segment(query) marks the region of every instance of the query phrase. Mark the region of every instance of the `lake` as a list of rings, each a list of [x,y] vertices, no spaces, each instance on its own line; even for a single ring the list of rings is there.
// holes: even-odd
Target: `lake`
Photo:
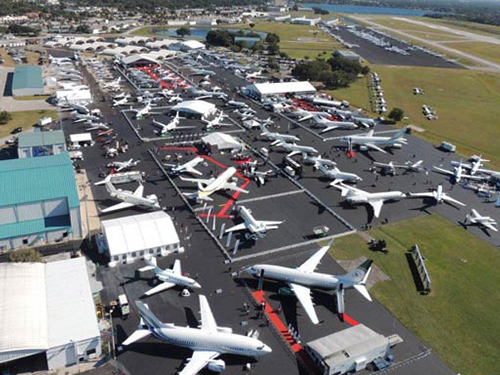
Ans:
[[[422,16],[430,12],[435,13],[434,11],[417,9],[393,8],[370,6],[343,5],[329,4],[323,4],[305,3],[301,5],[306,8],[311,8],[315,7],[323,9],[333,13],[347,13],[370,14],[392,15],[403,16]]]

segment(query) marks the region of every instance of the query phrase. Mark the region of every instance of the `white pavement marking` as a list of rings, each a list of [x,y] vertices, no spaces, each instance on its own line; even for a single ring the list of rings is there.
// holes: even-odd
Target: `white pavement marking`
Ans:
[[[238,204],[253,202],[264,200],[281,197],[301,193],[305,193],[305,190],[301,189],[300,190],[296,190],[285,192],[269,195],[258,197],[251,198],[242,200],[238,200]]]

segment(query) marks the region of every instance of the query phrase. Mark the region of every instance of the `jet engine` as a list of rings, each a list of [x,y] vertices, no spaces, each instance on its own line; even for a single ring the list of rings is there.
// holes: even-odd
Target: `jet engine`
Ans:
[[[231,333],[233,332],[232,328],[228,327],[217,327],[217,332],[226,333]]]
[[[213,360],[208,363],[207,368],[211,371],[218,373],[220,373],[224,371],[226,366],[225,367],[225,363],[223,360],[217,359],[218,360]]]

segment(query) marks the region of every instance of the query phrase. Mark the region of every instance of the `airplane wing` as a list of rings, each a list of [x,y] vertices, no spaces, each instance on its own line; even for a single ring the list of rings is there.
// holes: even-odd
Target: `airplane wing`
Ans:
[[[338,126],[329,126],[327,127],[321,131],[320,130],[320,134],[321,134],[334,130],[338,128]]]
[[[443,193],[442,198],[444,201],[457,204],[465,207],[467,205]]]
[[[433,167],[434,169],[439,172],[450,175],[454,176],[454,172],[447,170],[434,166]]]
[[[216,332],[217,328],[217,325],[214,317],[212,313],[211,309],[205,296],[200,294],[199,299],[200,303],[201,323],[201,330]]]
[[[176,259],[173,266],[173,273],[177,275],[181,275],[182,274],[181,267],[181,263],[179,259]]]
[[[180,176],[180,178],[181,180],[191,182],[198,183],[200,182],[207,185],[211,183],[214,179],[203,179],[187,178]]]
[[[317,266],[322,258],[326,253],[328,250],[330,246],[324,246],[314,254],[296,269],[307,272],[314,272]]]
[[[138,188],[134,191],[133,195],[137,197],[142,197],[143,195],[144,187],[141,183]]]
[[[161,282],[160,284],[150,289],[144,293],[144,295],[149,296],[169,289],[175,286],[176,285],[175,283],[167,282]]]
[[[193,174],[199,175],[203,175],[203,173],[197,170],[193,167],[186,167],[186,171]]]
[[[107,213],[116,211],[132,207],[134,206],[134,204],[125,202],[124,202],[117,204],[100,211],[102,213]]]
[[[428,197],[435,198],[435,193],[433,192],[428,192],[416,193],[412,193],[410,192],[407,196],[411,198],[411,197],[415,197],[417,198],[421,197],[425,198]]]
[[[372,149],[375,150],[379,151],[383,153],[388,153],[385,150],[380,147],[375,145],[376,144],[370,143],[365,143],[361,144]]]
[[[203,369],[207,364],[211,360],[215,358],[221,354],[215,351],[201,351],[197,350],[199,351],[194,351],[192,356],[186,366],[182,370],[178,375],[195,375]]]
[[[283,223],[283,221],[257,221],[261,224],[265,224],[263,225],[268,229],[277,229],[279,225]]]
[[[248,227],[246,227],[246,223],[241,223],[225,230],[225,234],[226,233],[237,231],[244,230]]]
[[[227,189],[237,191],[244,193],[248,193],[248,191],[237,186],[236,184],[232,183],[226,183],[221,186],[225,189]]]
[[[314,325],[319,323],[319,322],[312,300],[309,288],[297,284],[289,283],[290,287],[310,318]]]
[[[299,122],[301,122],[309,119],[313,117],[313,115],[312,114],[308,114],[306,115],[301,117],[298,121]]]
[[[380,214],[384,201],[382,200],[377,200],[375,201],[369,201],[369,203],[372,207],[374,211],[374,215],[377,219],[380,215]]]
[[[484,177],[472,175],[462,175],[462,178],[471,179],[476,181],[480,181],[484,179]]]

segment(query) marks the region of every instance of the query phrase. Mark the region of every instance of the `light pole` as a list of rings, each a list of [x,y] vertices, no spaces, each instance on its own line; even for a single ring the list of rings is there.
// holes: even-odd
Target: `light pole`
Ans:
[[[111,351],[112,359],[115,359],[115,352],[114,347],[115,349],[114,333],[113,320],[112,315],[116,307],[117,306],[113,306],[110,310],[109,313],[111,325]]]

